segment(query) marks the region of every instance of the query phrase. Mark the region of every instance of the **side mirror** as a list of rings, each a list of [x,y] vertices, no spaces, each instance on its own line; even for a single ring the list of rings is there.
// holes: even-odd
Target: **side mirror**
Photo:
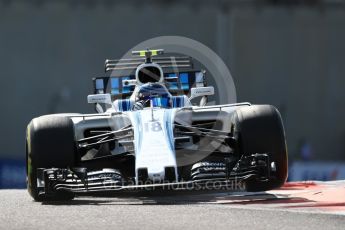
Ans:
[[[197,97],[206,96],[214,95],[214,88],[213,86],[210,86],[206,87],[201,87],[195,88],[191,88],[191,97],[189,98],[190,100]]]
[[[87,97],[88,103],[93,103],[104,104],[108,104],[112,105],[111,98],[110,94],[94,94],[92,95],[88,95]]]
[[[114,107],[111,101],[111,97],[110,94],[94,94],[92,95],[88,95],[87,97],[88,103],[93,103],[95,104],[95,108],[98,113],[102,113],[104,112],[103,107],[99,104],[105,104],[106,106],[104,107],[109,108],[114,108]]]

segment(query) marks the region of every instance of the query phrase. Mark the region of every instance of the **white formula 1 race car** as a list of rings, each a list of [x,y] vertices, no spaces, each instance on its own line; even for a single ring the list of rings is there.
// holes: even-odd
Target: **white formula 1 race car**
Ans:
[[[132,51],[137,56],[130,59],[106,60],[104,77],[93,78],[94,94],[88,96],[88,103],[94,103],[97,113],[93,114],[59,114],[47,115],[35,118],[28,124],[26,139],[27,184],[30,195],[37,201],[73,199],[77,195],[101,192],[125,192],[143,190],[150,191],[156,189],[194,190],[203,189],[244,189],[248,191],[263,191],[279,187],[287,180],[287,151],[284,130],[281,117],[277,109],[270,105],[252,105],[248,103],[241,103],[207,106],[207,97],[214,94],[214,87],[206,86],[205,71],[193,69],[193,58],[184,56],[168,57],[163,54],[163,50]],[[197,106],[190,103],[196,98],[200,99]]]

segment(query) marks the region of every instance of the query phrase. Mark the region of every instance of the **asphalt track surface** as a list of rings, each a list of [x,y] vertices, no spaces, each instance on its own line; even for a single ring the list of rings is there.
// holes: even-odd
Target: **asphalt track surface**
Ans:
[[[197,194],[153,195],[128,195],[113,197],[79,197],[72,201],[68,202],[40,203],[34,202],[25,190],[0,190],[0,229],[135,229],[265,229],[345,229],[345,220],[344,203],[340,203],[340,211],[331,212],[320,209],[312,209],[308,206],[290,209],[285,207],[297,207],[295,206],[285,206],[296,203],[301,204],[294,198],[286,196],[286,191],[273,193],[263,193],[255,194],[237,193]],[[308,204],[311,202],[304,199],[302,204]],[[334,202],[333,206],[338,206]]]

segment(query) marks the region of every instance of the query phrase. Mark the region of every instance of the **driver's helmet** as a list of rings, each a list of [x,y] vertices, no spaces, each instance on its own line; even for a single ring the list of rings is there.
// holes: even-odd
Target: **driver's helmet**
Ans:
[[[171,95],[165,86],[161,84],[157,83],[147,83],[142,85],[141,85],[135,96],[135,100],[136,102],[140,102],[145,106],[143,107],[148,107],[152,104],[153,107],[158,107],[169,108],[171,107],[171,103],[170,98],[171,100]]]

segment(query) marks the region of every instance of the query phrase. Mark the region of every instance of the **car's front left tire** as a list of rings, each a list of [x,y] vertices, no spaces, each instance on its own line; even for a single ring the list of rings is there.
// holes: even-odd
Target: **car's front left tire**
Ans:
[[[270,166],[274,161],[275,167],[274,171],[270,171],[271,177],[266,181],[259,181],[253,180],[246,183],[248,191],[265,191],[281,187],[286,182],[288,174],[288,158],[284,127],[279,111],[274,106],[268,105],[253,105],[251,106],[243,107],[236,110],[235,117],[238,136],[240,154],[248,155],[258,153],[268,153]]]

